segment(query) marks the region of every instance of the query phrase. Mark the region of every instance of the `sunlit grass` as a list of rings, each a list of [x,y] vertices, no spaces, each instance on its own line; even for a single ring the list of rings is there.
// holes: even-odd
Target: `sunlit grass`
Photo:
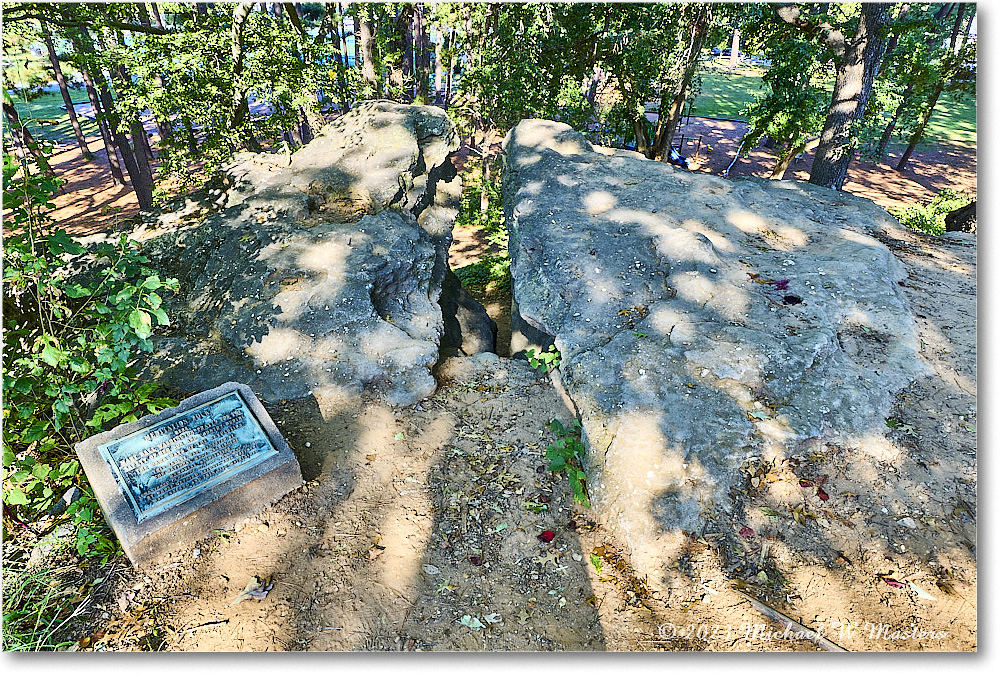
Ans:
[[[754,99],[754,95],[762,91],[763,83],[761,76],[746,74],[739,71],[731,73],[714,64],[709,66],[701,73],[702,87],[700,93],[693,103],[693,116],[712,117],[741,121],[747,121],[740,113],[746,105]],[[976,97],[959,98],[945,92],[935,108],[920,147],[947,144],[959,144],[975,146],[977,141]]]
[[[62,109],[64,103],[60,92],[43,92],[38,98],[29,101],[12,94],[14,104],[22,121],[28,121],[28,127],[33,136],[39,139],[68,143],[75,142],[73,130],[66,110]],[[95,136],[100,133],[95,121],[78,115],[78,119],[86,136]],[[90,102],[84,89],[70,89],[70,96],[74,103],[85,103]],[[5,125],[4,135],[8,133]]]

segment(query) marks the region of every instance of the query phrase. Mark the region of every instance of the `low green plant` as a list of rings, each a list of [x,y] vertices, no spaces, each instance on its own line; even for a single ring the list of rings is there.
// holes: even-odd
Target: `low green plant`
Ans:
[[[891,212],[905,227],[932,235],[942,235],[946,230],[945,218],[947,214],[970,203],[973,199],[969,194],[949,188],[944,188],[927,203],[908,207],[904,209],[892,209]]]
[[[462,283],[475,298],[484,299],[500,297],[510,294],[510,259],[508,255],[499,256],[485,256],[475,263],[453,270]]]
[[[176,279],[163,279],[150,268],[138,245],[123,235],[114,243],[102,243],[88,251],[61,228],[52,226],[48,213],[60,180],[33,170],[32,164],[5,153],[2,179],[7,232],[3,248],[3,317],[4,339],[3,364],[3,497],[5,516],[29,520],[45,513],[70,486],[79,485],[84,495],[66,511],[77,526],[77,551],[106,560],[119,550],[102,518],[73,450],[74,444],[115,424],[132,421],[175,404],[172,400],[155,396],[156,383],[137,384],[133,364],[139,353],[152,351],[151,336],[156,326],[169,325],[162,294],[178,290]]]
[[[525,355],[531,367],[545,374],[558,367],[561,363],[561,355],[555,345],[550,345],[546,351],[538,351],[534,349],[529,349],[525,351]]]
[[[47,568],[30,570],[4,562],[3,574],[3,651],[30,651],[57,650],[73,643],[66,641],[58,641],[55,635],[73,613],[68,580],[72,570]]]
[[[552,419],[550,423],[550,427],[557,437],[554,443],[547,446],[545,455],[549,462],[548,469],[555,473],[565,473],[570,482],[573,493],[574,501],[580,503],[589,509],[590,505],[586,484],[587,477],[583,468],[585,453],[585,448],[581,441],[582,429],[579,420],[573,420],[568,428],[556,419]]]

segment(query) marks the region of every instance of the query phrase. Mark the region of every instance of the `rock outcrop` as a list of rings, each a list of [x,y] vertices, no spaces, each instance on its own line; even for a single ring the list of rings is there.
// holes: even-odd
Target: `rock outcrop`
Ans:
[[[329,395],[357,396],[364,391],[397,406],[426,398],[436,387],[430,371],[438,361],[441,340],[473,350],[492,350],[491,335],[445,335],[445,330],[472,332],[486,311],[466,296],[442,297],[442,288],[451,273],[446,262],[462,186],[448,157],[459,145],[453,126],[441,109],[379,101],[363,103],[328,126],[309,144],[291,156],[242,154],[225,170],[225,193],[214,200],[223,207],[200,222],[189,217],[163,234],[154,229],[144,249],[159,270],[180,279],[181,289],[171,309],[177,327],[157,344],[159,350],[149,366],[153,376],[187,391],[200,391],[230,380],[246,383],[264,400],[293,399],[322,391]],[[168,213],[158,219],[161,224],[172,220]],[[442,315],[442,304],[450,308],[451,316]]]
[[[685,531],[703,531],[707,523],[734,518],[730,489],[741,480],[740,468],[750,457],[783,458],[825,442],[877,453],[895,393],[925,371],[913,318],[899,287],[906,270],[879,240],[879,234],[900,226],[884,211],[865,199],[801,183],[727,179],[688,172],[626,152],[597,148],[564,124],[526,119],[505,138],[504,197],[510,240],[512,288],[516,312],[511,352],[554,343],[562,355],[561,380],[581,416],[588,453],[589,490],[596,513],[627,541],[638,570],[660,580]]]

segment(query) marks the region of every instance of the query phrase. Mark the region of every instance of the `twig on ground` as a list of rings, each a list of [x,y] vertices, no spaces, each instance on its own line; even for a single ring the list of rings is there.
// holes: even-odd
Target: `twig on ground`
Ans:
[[[796,637],[800,636],[813,642],[825,650],[835,652],[844,652],[848,651],[798,622],[742,592],[737,590],[737,593],[749,601],[755,609],[770,619],[795,632]]]

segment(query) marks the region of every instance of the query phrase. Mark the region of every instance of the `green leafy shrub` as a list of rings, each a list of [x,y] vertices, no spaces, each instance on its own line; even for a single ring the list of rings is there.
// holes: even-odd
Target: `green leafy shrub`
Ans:
[[[550,421],[550,427],[557,436],[556,442],[547,446],[545,457],[549,460],[549,470],[556,473],[564,472],[569,479],[575,501],[588,508],[590,504],[586,484],[587,477],[583,467],[585,452],[585,448],[581,441],[582,428],[578,420],[574,420],[568,428],[556,419]]]
[[[123,234],[115,244],[101,243],[88,252],[62,229],[51,225],[48,214],[59,179],[30,171],[33,166],[5,153],[3,171],[4,206],[9,209],[3,251],[3,316],[4,338],[3,367],[3,446],[5,515],[29,519],[45,513],[72,484],[80,485],[84,496],[67,511],[77,525],[77,551],[106,559],[117,551],[117,543],[109,538],[98,508],[74,453],[74,444],[105,428],[162,410],[175,402],[154,396],[156,384],[136,384],[133,364],[138,353],[151,351],[153,327],[169,325],[162,294],[178,289],[176,279],[163,279],[147,266],[148,259],[141,255],[138,245]]]
[[[453,270],[463,284],[474,296],[481,299],[504,296],[510,293],[510,258],[506,255],[500,256],[485,256],[475,263]]]
[[[939,235],[945,232],[945,218],[947,214],[970,203],[974,199],[966,193],[948,188],[944,188],[926,204],[911,206],[904,209],[894,209],[890,211],[905,227],[932,235]]]
[[[533,349],[529,349],[525,351],[525,355],[531,367],[545,374],[558,367],[561,362],[561,355],[554,345],[550,345],[546,351],[539,352]]]

